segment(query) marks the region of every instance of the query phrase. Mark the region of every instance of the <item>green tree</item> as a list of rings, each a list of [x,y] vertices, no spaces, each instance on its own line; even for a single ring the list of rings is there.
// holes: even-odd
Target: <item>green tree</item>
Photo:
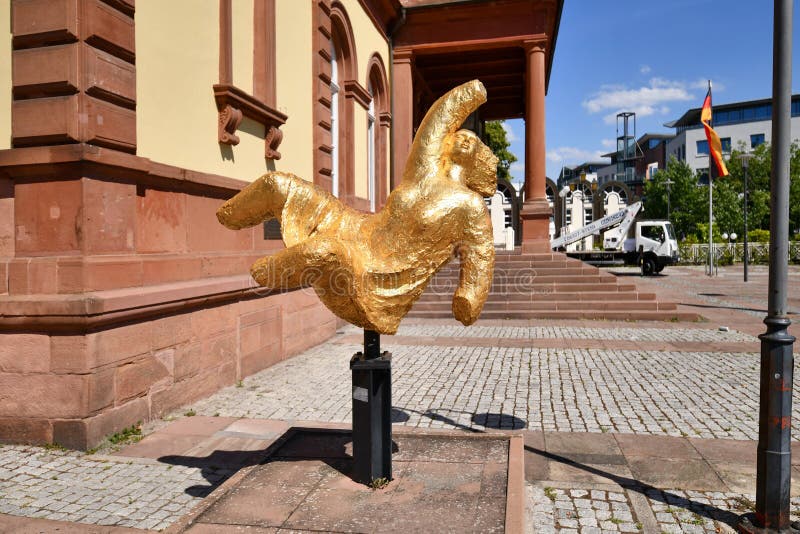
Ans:
[[[770,201],[771,154],[771,148],[769,144],[765,143],[755,148],[752,152],[753,156],[749,163],[748,174],[750,197],[748,212],[748,229],[769,229]],[[790,148],[790,235],[800,230],[800,145],[795,141]],[[739,184],[739,190],[743,192],[743,171],[740,161],[739,156],[746,148],[742,146],[732,152],[729,165],[731,176]]]
[[[669,218],[675,227],[676,233],[680,238],[696,234],[698,230],[697,225],[703,222],[703,205],[707,213],[706,189],[698,187],[696,175],[687,164],[671,157],[666,169],[657,173],[653,179],[645,184],[645,213],[648,218],[667,218],[667,180],[672,182],[669,191],[670,211]]]
[[[715,228],[720,233],[735,233],[742,237],[744,228],[743,221],[743,198],[738,198],[743,189],[735,181],[727,177],[715,180],[713,193]]]
[[[748,205],[748,229],[769,229],[769,179],[771,172],[771,151],[768,144],[762,144],[752,151],[753,156],[749,162],[748,175],[749,200]],[[740,156],[747,148],[742,144],[738,149],[733,150],[727,164],[730,175],[723,179],[719,179],[716,183],[727,182],[739,193],[744,193],[744,173]],[[739,209],[743,210],[743,202],[739,205]]]
[[[790,227],[789,232],[791,238],[800,233],[800,146],[795,140],[791,147],[790,170],[790,202],[789,206],[790,214]]]
[[[503,127],[503,121],[486,121],[484,129],[484,141],[486,144],[499,159],[497,171],[498,179],[511,180],[511,176],[509,171],[511,164],[517,161],[517,157],[512,153],[508,151],[510,144],[507,138],[506,130]]]

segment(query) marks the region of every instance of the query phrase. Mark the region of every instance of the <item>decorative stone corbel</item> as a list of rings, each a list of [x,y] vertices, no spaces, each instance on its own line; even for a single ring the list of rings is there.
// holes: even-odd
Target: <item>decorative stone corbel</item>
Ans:
[[[230,105],[225,105],[223,109],[218,112],[218,142],[222,144],[237,146],[240,141],[239,137],[235,134],[243,118],[242,112]]]
[[[278,148],[283,138],[283,134],[279,128],[286,123],[288,116],[270,107],[261,101],[232,85],[224,84],[213,85],[215,99],[219,113],[219,143],[237,145],[240,139],[234,134],[243,117],[247,117],[265,126],[265,157],[269,159],[280,159],[281,155]]]
[[[270,159],[277,160],[281,159],[281,155],[277,149],[283,138],[283,133],[277,126],[271,126],[267,128],[267,132],[265,138],[265,158]]]

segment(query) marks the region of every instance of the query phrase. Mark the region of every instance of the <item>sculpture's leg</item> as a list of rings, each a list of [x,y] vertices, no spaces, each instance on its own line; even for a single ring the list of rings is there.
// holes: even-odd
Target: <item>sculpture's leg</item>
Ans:
[[[312,237],[304,242],[258,260],[251,267],[251,275],[259,285],[273,289],[289,289],[313,285],[319,277],[336,270],[340,263],[339,245],[329,239]]]
[[[493,242],[492,229],[489,218],[476,209],[473,214],[468,231],[459,250],[461,264],[459,284],[452,301],[452,308],[455,318],[467,326],[476,321],[487,297],[492,283],[494,259],[495,254]]]

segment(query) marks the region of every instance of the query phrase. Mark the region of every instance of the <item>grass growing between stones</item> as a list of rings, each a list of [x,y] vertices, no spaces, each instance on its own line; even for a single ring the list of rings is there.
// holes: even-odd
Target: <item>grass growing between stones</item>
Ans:
[[[111,435],[108,438],[109,443],[115,446],[120,447],[140,441],[143,437],[142,432],[142,423],[140,421],[135,424]]]
[[[381,489],[385,487],[389,484],[389,480],[384,477],[380,477],[382,478],[373,479],[371,483],[369,485],[370,488],[375,489]]]

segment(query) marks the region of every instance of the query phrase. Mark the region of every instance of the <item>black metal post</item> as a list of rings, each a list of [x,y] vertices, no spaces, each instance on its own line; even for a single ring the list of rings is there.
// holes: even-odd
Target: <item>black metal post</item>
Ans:
[[[791,86],[792,0],[774,0],[773,96],[772,109],[772,156],[768,314],[764,321],[768,330],[760,336],[761,347],[759,435],[757,454],[756,505],[755,515],[743,518],[739,529],[748,532],[796,532],[795,526],[790,523],[791,440],[791,406],[793,382],[793,344],[796,339],[787,332],[790,321],[786,315],[788,272],[789,176],[791,131],[790,124]]]
[[[380,333],[364,329],[364,352],[357,352],[351,360],[353,409],[353,475],[355,480],[368,485],[378,479],[390,480],[392,476],[391,461],[392,440],[391,433],[391,353],[380,351]]]

